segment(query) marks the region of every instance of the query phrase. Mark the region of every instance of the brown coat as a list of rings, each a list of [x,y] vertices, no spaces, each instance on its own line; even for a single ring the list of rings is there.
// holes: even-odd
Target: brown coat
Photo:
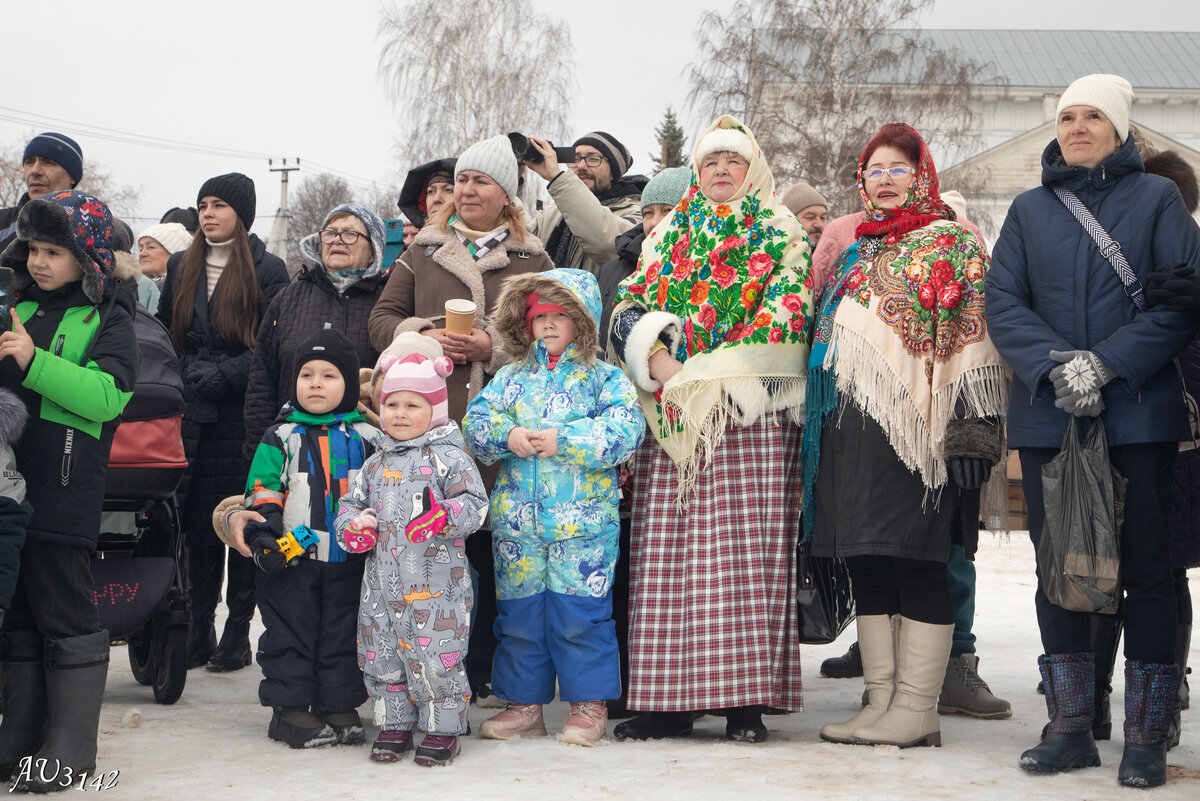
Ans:
[[[444,231],[434,225],[423,228],[395,265],[388,281],[370,316],[368,327],[371,343],[382,352],[399,333],[444,327],[444,302],[453,299],[471,299],[478,308],[474,326],[488,331],[493,343],[493,359],[489,362],[472,362],[469,369],[457,367],[447,379],[449,416],[461,422],[468,402],[510,358],[502,351],[499,331],[484,322],[491,314],[505,279],[518,274],[541,272],[553,267],[537,237],[528,234],[522,243],[507,239],[476,262],[453,231]]]

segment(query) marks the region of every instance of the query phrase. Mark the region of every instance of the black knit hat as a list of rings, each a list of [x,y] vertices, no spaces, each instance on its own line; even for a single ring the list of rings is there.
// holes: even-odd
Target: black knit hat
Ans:
[[[626,147],[610,134],[600,131],[596,131],[584,135],[574,142],[572,146],[587,145],[596,148],[609,162],[613,181],[617,180],[625,174],[632,165],[632,158]]]
[[[235,211],[248,231],[254,222],[256,211],[256,194],[254,181],[244,174],[234,172],[208,179],[202,186],[197,196],[197,205],[203,197],[214,196],[230,205]]]
[[[353,344],[340,332],[332,328],[330,323],[325,323],[323,328],[302,342],[295,351],[294,368],[291,384],[291,405],[297,409],[302,409],[297,398],[296,387],[297,379],[301,370],[306,363],[315,360],[323,360],[332,363],[339,371],[345,383],[343,397],[332,413],[348,413],[356,408],[359,395],[359,359]]]

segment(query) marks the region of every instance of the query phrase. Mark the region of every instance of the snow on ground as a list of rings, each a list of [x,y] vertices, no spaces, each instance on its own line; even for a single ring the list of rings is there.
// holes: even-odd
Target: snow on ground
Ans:
[[[465,738],[462,755],[447,769],[425,769],[407,760],[386,766],[369,762],[367,747],[332,747],[302,753],[269,740],[266,735],[270,713],[257,702],[258,666],[229,674],[192,670],[182,698],[173,706],[156,705],[149,689],[133,682],[123,648],[115,648],[101,721],[99,771],[119,771],[118,785],[103,796],[125,799],[341,799],[401,799],[411,792],[445,801],[461,799],[519,799],[523,801],[613,798],[682,799],[836,799],[842,801],[901,799],[948,799],[1094,801],[1132,797],[1137,792],[1119,787],[1114,779],[1121,752],[1121,739],[1099,744],[1103,767],[1054,776],[1029,776],[1016,767],[1019,752],[1035,744],[1046,716],[1043,698],[1035,693],[1039,644],[1033,608],[1033,551],[1023,533],[1007,539],[984,536],[980,551],[976,629],[982,674],[996,694],[1012,702],[1014,714],[1010,720],[984,721],[957,716],[942,717],[943,748],[908,749],[839,745],[819,741],[818,731],[825,722],[849,719],[858,707],[862,681],[825,679],[817,671],[821,659],[842,653],[855,636],[853,625],[835,645],[803,647],[806,712],[767,719],[772,739],[760,745],[725,743],[722,718],[702,718],[690,740],[608,743],[593,749],[562,745],[555,738],[502,742]],[[1200,704],[1184,714],[1183,743],[1168,754],[1171,776],[1167,786],[1151,792],[1156,800],[1200,799]],[[1120,731],[1123,684],[1119,669],[1113,701],[1115,733]],[[562,727],[567,706],[558,702],[547,709],[547,726]],[[474,730],[492,710],[471,709]],[[1200,664],[1200,636],[1193,641],[1192,664]],[[141,713],[140,726],[123,722],[134,708]],[[1198,595],[1200,571],[1192,571]]]

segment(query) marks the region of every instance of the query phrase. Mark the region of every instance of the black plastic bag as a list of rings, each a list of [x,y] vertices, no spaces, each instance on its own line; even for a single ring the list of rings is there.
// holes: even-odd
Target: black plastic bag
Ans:
[[[1119,574],[1120,556],[1119,534],[1124,518],[1124,504],[1127,481],[1110,463],[1103,425],[1098,417],[1081,444],[1075,419],[1072,415],[1059,454],[1042,468],[1042,479],[1045,520],[1037,556],[1044,592],[1049,600],[1062,608],[1074,611],[1114,613],[1120,596]]]
[[[833,643],[855,617],[855,607],[850,578],[845,562],[840,559],[812,556],[809,542],[803,542],[797,548],[797,597],[799,632],[799,642],[807,644],[826,644]]]

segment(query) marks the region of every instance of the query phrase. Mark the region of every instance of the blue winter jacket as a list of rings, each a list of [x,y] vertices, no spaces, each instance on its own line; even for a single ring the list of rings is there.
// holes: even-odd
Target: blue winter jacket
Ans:
[[[1055,392],[1047,374],[1057,363],[1050,358],[1050,350],[1093,350],[1118,376],[1103,389],[1103,420],[1110,445],[1178,441],[1188,436],[1181,381],[1172,361],[1196,333],[1195,314],[1152,309],[1139,314],[1115,272],[1086,231],[1050,189],[1059,184],[1073,190],[1119,245],[1144,287],[1150,271],[1186,263],[1200,269],[1200,232],[1188,213],[1177,188],[1169,179],[1146,174],[1131,136],[1120,149],[1094,169],[1066,166],[1057,140],[1050,143],[1042,154],[1042,186],[1019,195],[1011,206],[997,242],[986,280],[986,319],[991,338],[1014,372],[1007,427],[1009,447],[1060,448],[1069,416],[1055,406]]]

